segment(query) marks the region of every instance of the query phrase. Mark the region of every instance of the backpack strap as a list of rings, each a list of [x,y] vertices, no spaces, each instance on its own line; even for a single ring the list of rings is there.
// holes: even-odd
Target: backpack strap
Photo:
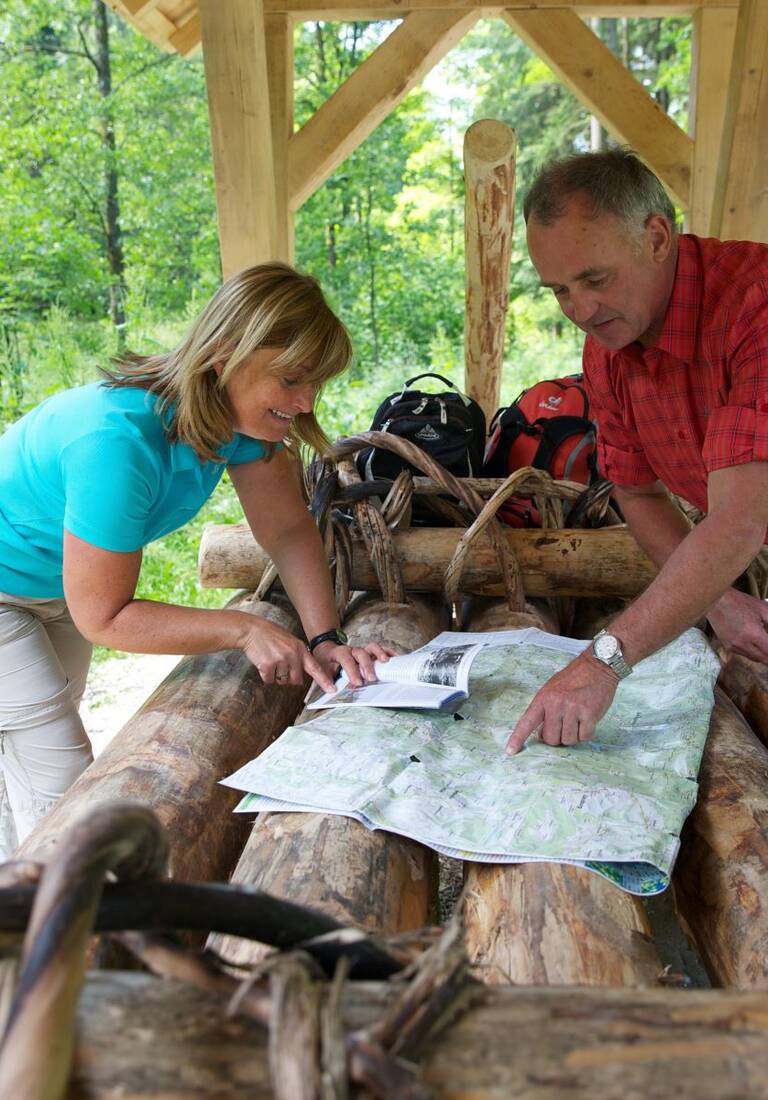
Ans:
[[[565,440],[575,435],[590,436],[593,441],[595,436],[594,424],[589,420],[581,417],[569,416],[559,416],[550,418],[538,418],[534,423],[541,433],[541,441],[532,464],[534,468],[550,471],[555,452]]]
[[[453,390],[461,399],[466,406],[470,405],[471,399],[459,389],[453,382],[441,375],[435,372],[424,372],[405,381],[404,387],[400,395],[401,398],[410,387],[416,382],[424,378],[435,378],[442,382]]]

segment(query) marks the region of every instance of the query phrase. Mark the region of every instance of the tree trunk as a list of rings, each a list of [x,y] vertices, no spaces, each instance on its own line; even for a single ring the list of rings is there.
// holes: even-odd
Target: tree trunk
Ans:
[[[104,226],[106,255],[110,278],[109,289],[110,315],[118,336],[118,345],[122,348],[124,344],[125,308],[125,270],[119,200],[119,183],[113,110],[111,100],[112,86],[108,15],[106,5],[100,0],[93,0],[93,10],[96,32],[96,48],[95,63],[98,79],[99,93],[102,98],[102,145],[104,161]]]
[[[625,526],[618,526],[592,530],[548,530],[503,528],[502,536],[517,556],[526,595],[548,597],[562,595],[636,597],[654,577],[655,569]],[[256,587],[269,560],[264,551],[256,544],[246,524],[236,525],[209,525],[200,540],[199,575],[203,587]],[[441,592],[445,573],[463,531],[456,528],[417,528],[394,533],[393,540],[408,592]],[[485,533],[476,539],[468,553],[460,587],[464,593],[486,596],[504,596],[497,558]],[[354,540],[351,585],[356,590],[378,591],[378,580],[362,541]]]
[[[436,868],[435,853],[415,842],[383,831],[372,832],[348,817],[298,813],[259,815],[231,881],[253,885],[278,897],[316,908],[342,921],[387,934],[428,925]],[[404,605],[387,604],[377,599],[360,600],[344,624],[353,644],[371,640],[407,652],[424,643],[446,626],[446,611],[423,600]],[[257,961],[266,954],[263,946],[235,937],[211,936],[210,945],[228,960],[244,965]],[[299,721],[318,716],[316,711],[304,711]]]
[[[733,704],[718,690],[699,778],[700,787],[698,804],[685,825],[674,879],[680,910],[696,938],[700,951],[714,983],[738,988],[768,990],[768,754]]]
[[[422,1082],[436,1100],[619,1100],[765,1100],[768,1071],[768,1028],[764,995],[713,991],[507,988],[491,989],[435,1036],[420,1059]],[[270,1100],[274,1097],[268,1074],[266,1033],[254,1020],[226,1013],[227,998],[143,974],[91,973],[82,996],[75,1070],[66,1100],[111,1100],[118,1096],[140,1100]],[[390,983],[348,983],[344,991],[343,1014],[348,1028],[370,1027],[397,991]]]

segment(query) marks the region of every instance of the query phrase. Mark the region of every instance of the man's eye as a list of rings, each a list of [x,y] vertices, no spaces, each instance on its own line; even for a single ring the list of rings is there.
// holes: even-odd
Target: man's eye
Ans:
[[[565,296],[567,293],[567,287],[557,287],[552,289],[553,294],[558,298]]]
[[[604,285],[605,281],[605,277],[596,278],[587,280],[586,284],[589,288],[594,289],[598,288]]]

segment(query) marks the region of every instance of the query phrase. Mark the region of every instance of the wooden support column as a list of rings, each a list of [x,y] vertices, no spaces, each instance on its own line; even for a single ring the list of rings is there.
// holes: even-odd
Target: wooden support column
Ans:
[[[763,0],[742,0],[738,16],[729,89],[713,204],[712,232],[722,239],[748,239],[768,243],[768,143],[765,137],[768,126],[768,4]]]
[[[407,16],[396,30],[368,57],[289,142],[289,204],[294,211],[311,196],[344,160],[459,41],[479,18],[480,10],[419,12]]]
[[[516,133],[504,123],[486,119],[475,123],[466,131],[464,143],[465,207],[465,258],[466,280],[465,317],[465,391],[481,405],[489,422],[499,405],[508,295],[514,210]]]
[[[694,140],[693,167],[691,182],[691,202],[685,227],[691,232],[704,236],[712,235],[712,209],[728,92],[737,16],[736,8],[698,9],[694,15],[690,99],[689,134]]]
[[[613,54],[572,10],[504,10],[504,19],[544,61],[616,139],[632,146],[658,176],[676,203],[684,209],[689,207],[693,141],[669,117]]]
[[[275,191],[263,8],[262,0],[229,0],[225,5],[213,0],[199,0],[200,14],[215,177],[222,267],[225,278],[248,266],[269,260],[274,254],[275,224]]]
[[[293,130],[294,76],[294,48],[293,41],[294,25],[291,16],[284,14],[267,15],[265,23],[273,156],[275,183],[275,225],[274,258],[293,264],[294,252],[294,217],[288,203],[288,146]]]

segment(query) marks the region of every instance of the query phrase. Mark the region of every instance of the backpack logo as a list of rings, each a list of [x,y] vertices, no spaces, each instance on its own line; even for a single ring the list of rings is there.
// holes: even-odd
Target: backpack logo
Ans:
[[[419,439],[432,441],[440,438],[440,434],[430,425],[428,424],[423,427],[415,434],[414,438]]]
[[[551,395],[539,403],[538,407],[549,410],[557,410],[563,400],[562,396]]]

